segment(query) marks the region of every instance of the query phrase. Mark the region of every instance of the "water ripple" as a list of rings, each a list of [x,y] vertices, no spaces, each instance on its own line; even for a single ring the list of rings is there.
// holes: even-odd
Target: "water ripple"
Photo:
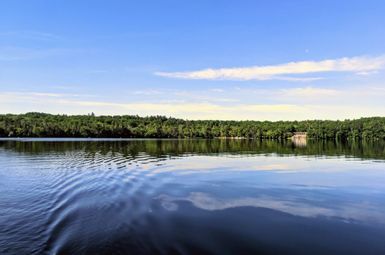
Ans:
[[[284,157],[268,155],[200,154],[187,151],[183,154],[152,152],[151,142],[141,149],[123,144],[116,146],[110,142],[86,144],[69,144],[70,149],[49,143],[38,152],[34,147],[22,147],[21,151],[0,149],[0,254],[200,254],[255,254],[267,251],[290,251],[294,254],[310,254],[311,244],[323,241],[324,251],[339,251],[334,254],[359,254],[364,250],[371,254],[385,250],[378,238],[385,235],[385,209],[384,205],[385,177],[382,162],[364,164],[360,162],[337,158],[312,159],[303,157]],[[347,236],[336,244],[331,237]],[[358,240],[365,249],[355,246]]]

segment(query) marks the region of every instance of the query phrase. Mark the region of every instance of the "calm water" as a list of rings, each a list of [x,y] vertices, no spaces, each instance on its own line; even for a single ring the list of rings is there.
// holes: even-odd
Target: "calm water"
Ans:
[[[385,144],[342,144],[313,142],[299,146],[290,143],[241,141],[169,140],[128,140],[124,141],[102,140],[45,140],[0,141],[0,254],[313,254],[385,254]]]

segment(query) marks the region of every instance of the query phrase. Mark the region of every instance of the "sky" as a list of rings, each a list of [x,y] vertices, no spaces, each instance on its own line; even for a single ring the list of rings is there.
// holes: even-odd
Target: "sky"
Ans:
[[[136,115],[161,115],[187,119],[256,120],[348,119],[372,116],[385,116],[385,1],[379,0],[323,0],[257,1],[239,0],[235,1],[197,0],[192,1],[164,0],[160,1],[92,0],[1,0],[0,5],[0,113],[44,112],[57,114]]]

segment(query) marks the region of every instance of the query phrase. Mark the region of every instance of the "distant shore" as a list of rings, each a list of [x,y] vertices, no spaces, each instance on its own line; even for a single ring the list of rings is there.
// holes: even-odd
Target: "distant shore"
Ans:
[[[186,120],[160,116],[141,117],[132,115],[116,116],[74,115],[55,115],[43,113],[28,113],[24,114],[0,114],[0,137],[5,138],[82,138],[129,139],[137,138],[144,139],[197,139],[201,138],[208,139],[264,139],[285,140],[297,136],[305,134],[306,139],[331,140],[385,140],[385,117],[370,117],[351,120],[336,121],[332,120],[275,121],[264,121],[250,120],[246,121],[220,120]]]

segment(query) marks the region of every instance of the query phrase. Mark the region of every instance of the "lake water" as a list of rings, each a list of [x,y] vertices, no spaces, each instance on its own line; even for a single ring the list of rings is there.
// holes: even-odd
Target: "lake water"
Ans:
[[[0,254],[222,254],[385,254],[385,145],[381,143],[360,143],[350,144],[313,142],[297,145],[287,142],[232,140],[121,140],[22,139],[0,141]]]

